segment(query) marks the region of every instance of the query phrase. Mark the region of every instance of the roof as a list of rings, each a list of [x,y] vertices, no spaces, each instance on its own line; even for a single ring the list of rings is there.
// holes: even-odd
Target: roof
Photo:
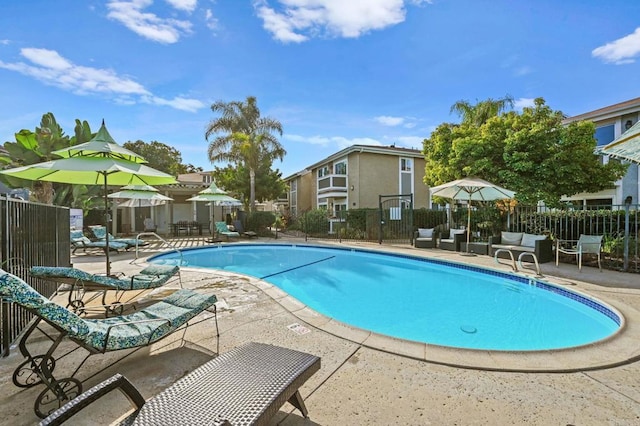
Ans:
[[[344,157],[355,152],[363,153],[364,152],[377,154],[409,157],[418,158],[424,158],[424,155],[421,150],[401,147],[397,147],[393,145],[389,146],[369,145],[352,145],[325,158],[307,167],[305,170],[294,173],[284,179],[285,181],[300,176],[321,165]]]
[[[587,120],[600,121],[609,118],[619,117],[619,116],[640,111],[640,97],[629,100],[608,106],[592,111],[566,118],[563,122],[565,124],[582,120]]]

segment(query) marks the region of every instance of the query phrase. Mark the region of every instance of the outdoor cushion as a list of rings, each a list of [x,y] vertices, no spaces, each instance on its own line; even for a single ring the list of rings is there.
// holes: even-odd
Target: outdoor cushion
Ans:
[[[453,240],[455,234],[456,235],[460,235],[465,233],[465,230],[463,229],[450,229],[449,232],[449,240]]]
[[[418,228],[418,238],[431,238],[433,237],[434,229],[432,228],[424,229],[426,228]]]
[[[10,302],[14,302],[31,309],[37,308],[41,306],[49,300],[40,294],[22,280],[15,276],[7,273],[6,271],[0,269],[0,296]]]
[[[501,241],[500,241],[502,245],[513,245],[517,246],[521,245],[522,237],[523,237],[523,233],[517,232],[508,232],[502,231],[501,234]]]
[[[76,268],[70,267],[40,266],[33,266],[30,271],[31,276],[64,282],[77,283],[83,283],[88,286],[102,286],[106,289],[119,290],[139,290],[159,287],[163,285],[177,273],[179,272],[179,267],[170,265],[150,265],[142,270],[137,274],[130,277],[120,278],[98,274],[92,274]]]
[[[530,247],[535,247],[535,242],[539,240],[545,240],[547,237],[544,235],[536,235],[532,234],[524,233],[522,240],[520,244],[521,246]]]
[[[44,319],[56,325],[61,329],[67,332],[70,337],[82,339],[89,332],[89,328],[79,316],[67,309],[53,302],[47,302],[36,309],[37,313]]]

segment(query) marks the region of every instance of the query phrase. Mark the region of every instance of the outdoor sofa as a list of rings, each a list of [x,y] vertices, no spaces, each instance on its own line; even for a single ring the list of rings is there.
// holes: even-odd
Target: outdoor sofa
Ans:
[[[499,249],[503,249],[497,255],[501,258],[510,258],[509,251],[511,252],[515,260],[519,259],[520,255],[525,252],[535,254],[538,263],[545,263],[553,260],[553,242],[545,235],[538,235],[521,232],[510,232],[502,231],[500,236],[491,236],[489,239],[489,255],[494,256]],[[521,261],[532,261],[531,256],[523,256]]]

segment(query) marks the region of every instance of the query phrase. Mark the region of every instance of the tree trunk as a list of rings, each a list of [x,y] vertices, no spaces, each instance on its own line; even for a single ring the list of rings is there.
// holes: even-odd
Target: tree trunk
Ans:
[[[251,214],[255,211],[255,170],[252,168],[249,169],[250,179],[250,193],[249,208]]]
[[[33,192],[35,200],[40,203],[51,205],[53,204],[53,198],[54,194],[52,182],[40,181],[36,181],[33,186]]]

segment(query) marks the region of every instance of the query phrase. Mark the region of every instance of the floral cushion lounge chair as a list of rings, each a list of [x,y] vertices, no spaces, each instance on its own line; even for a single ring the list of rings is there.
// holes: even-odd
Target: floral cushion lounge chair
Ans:
[[[70,285],[67,306],[77,313],[85,308],[85,296],[87,291],[102,291],[102,305],[107,307],[107,314],[117,312],[120,307],[118,305],[125,291],[136,290],[144,290],[156,288],[167,285],[173,278],[177,278],[182,289],[182,284],[179,265],[151,265],[128,277],[123,276],[108,276],[101,274],[92,274],[73,267],[35,266],[30,267],[30,275],[33,277]],[[115,291],[115,303],[106,305],[106,293],[109,289]]]
[[[86,252],[87,249],[96,248],[100,249],[106,252],[107,248],[106,241],[92,241],[84,235],[83,230],[72,230],[70,233],[70,241],[73,248],[72,253],[75,254],[76,250],[81,249]],[[110,240],[108,245],[109,249],[113,251],[125,250],[129,247],[127,244]]]
[[[113,351],[145,347],[188,325],[189,321],[210,308],[216,323],[216,335],[219,336],[215,306],[216,296],[212,294],[201,294],[189,289],[181,289],[152,305],[128,315],[103,319],[84,319],[40,294],[19,277],[0,270],[0,296],[4,302],[17,304],[34,315],[36,319],[23,334],[18,345],[21,352],[27,359],[17,367],[13,374],[13,382],[17,387],[29,388],[44,382],[45,388],[37,397],[34,407],[36,415],[43,418],[82,392],[82,382],[74,377],[89,356]],[[69,377],[57,378],[53,374],[59,361],[73,351],[54,356],[57,348],[66,337],[88,352],[87,355]],[[28,344],[33,333],[37,328],[53,343],[43,354],[34,355],[29,351]],[[39,329],[42,320],[53,327],[54,331]],[[39,336],[33,339],[33,343],[39,342],[39,348],[45,339]]]
[[[238,238],[241,236],[238,232],[230,230],[225,222],[215,222],[216,229],[216,233],[219,235],[225,236],[227,239],[232,238]]]
[[[149,243],[141,239],[133,238],[118,238],[113,236],[109,233],[109,242],[113,241],[116,242],[126,244],[126,249],[138,246],[139,247],[149,245]],[[107,235],[106,227],[101,225],[93,225],[88,227],[98,241],[106,241],[106,233]]]

